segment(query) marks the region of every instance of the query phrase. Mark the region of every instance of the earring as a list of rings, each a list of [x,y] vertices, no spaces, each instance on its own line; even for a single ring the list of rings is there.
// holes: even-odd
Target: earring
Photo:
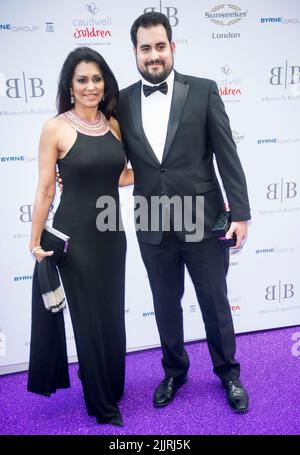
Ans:
[[[71,91],[70,100],[71,104],[74,104],[74,97],[72,92]]]
[[[105,96],[103,95],[102,100],[104,103],[105,97]]]

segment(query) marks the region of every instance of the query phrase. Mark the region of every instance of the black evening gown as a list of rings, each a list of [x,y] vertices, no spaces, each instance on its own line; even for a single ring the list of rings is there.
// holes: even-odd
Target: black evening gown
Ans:
[[[71,239],[68,254],[67,264],[60,269],[61,277],[66,295],[73,327],[85,402],[89,414],[95,416],[99,423],[120,423],[121,419],[118,404],[124,389],[125,355],[126,350],[124,302],[126,238],[121,226],[121,219],[119,213],[118,181],[125,164],[125,154],[121,143],[110,131],[102,136],[90,136],[77,132],[77,139],[68,153],[58,164],[64,187],[60,202],[53,221],[53,227],[69,235]],[[112,221],[115,214],[116,230],[100,232],[97,228],[96,221],[101,209],[96,207],[97,199],[105,195],[117,209],[113,211]]]

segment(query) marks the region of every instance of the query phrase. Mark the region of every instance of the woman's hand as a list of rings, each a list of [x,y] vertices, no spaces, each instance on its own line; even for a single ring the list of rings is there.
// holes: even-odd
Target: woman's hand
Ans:
[[[62,194],[63,191],[63,184],[62,179],[58,170],[56,173],[56,181],[58,185],[59,189]]]
[[[40,263],[44,258],[48,256],[52,256],[54,253],[54,251],[45,251],[41,248],[43,247],[38,246],[31,248],[31,244],[30,246],[30,250],[34,258]]]

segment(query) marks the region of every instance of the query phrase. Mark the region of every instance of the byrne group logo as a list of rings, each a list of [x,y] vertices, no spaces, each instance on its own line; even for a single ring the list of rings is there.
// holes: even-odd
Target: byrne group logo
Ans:
[[[20,32],[27,32],[25,33],[34,32],[40,30],[40,26],[35,24],[35,25],[29,24],[31,25],[23,25],[25,24],[20,25],[9,23],[0,23],[0,31]]]
[[[268,138],[261,138],[257,139],[257,144],[262,145],[291,145],[296,143],[299,142],[299,138],[285,138],[272,137]]]
[[[73,19],[73,25],[75,28],[73,32],[73,36],[76,40],[81,39],[89,39],[89,41],[80,41],[80,45],[86,44],[89,45],[91,44],[90,39],[96,39],[95,41],[91,41],[93,45],[108,45],[112,43],[108,40],[112,37],[112,30],[111,28],[112,20],[110,16],[104,17],[96,17],[96,15],[99,11],[99,9],[95,3],[91,2],[91,3],[86,4],[86,9],[93,17],[86,18],[81,18]]]
[[[13,277],[13,281],[17,282],[21,282],[28,281],[32,280],[32,275],[18,275]]]
[[[7,164],[8,163],[15,163],[24,162],[25,160],[25,156],[23,155],[15,155],[13,156],[0,156],[0,162],[3,163]]]
[[[37,32],[38,30],[42,30],[42,27],[36,24],[34,25],[23,25],[25,24],[19,25],[8,23],[0,23],[0,33],[1,31],[20,32],[27,32],[25,33],[33,32]],[[45,31],[48,32],[54,32],[54,23],[52,22],[45,22]]]
[[[260,17],[260,22],[263,24],[278,23],[282,23],[282,19],[284,18],[280,17],[262,17],[261,19]]]
[[[165,4],[166,2],[159,1],[159,6],[152,6],[146,7],[143,11],[143,13],[150,12],[159,12],[165,14],[168,18],[171,26],[173,27],[177,26],[179,22],[178,15],[178,9],[174,6],[163,6],[163,2]]]
[[[39,160],[37,156],[19,155],[0,155],[0,163],[5,164],[11,164],[16,165],[20,163],[25,164],[31,163]]]
[[[11,24],[1,23],[0,24],[0,32],[3,31],[11,31]]]
[[[300,22],[299,18],[292,17],[288,18],[286,17],[281,16],[277,17],[262,17],[258,20],[262,23],[261,24],[267,25],[272,24],[279,24],[284,25],[295,24],[299,24]]]
[[[262,256],[272,254],[283,254],[292,253],[297,249],[293,247],[287,247],[289,248],[283,247],[285,248],[278,248],[271,247],[267,248],[264,248],[256,249],[254,254]]]
[[[45,23],[46,27],[46,32],[48,32],[53,33],[54,31],[54,23],[52,22],[47,22]]]
[[[150,311],[146,312],[143,312],[143,317],[154,317],[155,315],[154,311]]]

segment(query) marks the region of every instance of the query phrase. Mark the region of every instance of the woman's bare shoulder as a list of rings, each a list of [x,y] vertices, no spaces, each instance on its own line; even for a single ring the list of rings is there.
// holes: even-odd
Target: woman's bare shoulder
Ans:
[[[43,125],[42,132],[47,134],[51,134],[56,133],[59,128],[60,122],[60,120],[56,117],[46,120],[45,123]]]
[[[56,116],[47,120],[46,120],[43,126],[43,132],[45,132],[51,134],[58,134],[60,130],[64,127],[66,122],[64,120],[61,115]]]

